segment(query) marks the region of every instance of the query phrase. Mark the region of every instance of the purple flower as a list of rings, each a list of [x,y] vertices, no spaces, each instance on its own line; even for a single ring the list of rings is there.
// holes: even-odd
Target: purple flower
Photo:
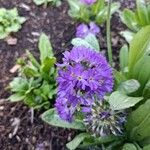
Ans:
[[[89,26],[90,28],[90,32],[94,34],[96,34],[100,32],[100,28],[93,22],[90,22]]]
[[[80,0],[81,2],[87,5],[92,5],[98,0]]]
[[[76,30],[76,37],[83,38],[84,38],[90,34],[96,35],[96,34],[100,32],[100,28],[93,22],[92,21],[89,25],[89,26],[83,23],[78,26]]]
[[[113,81],[112,70],[108,63],[107,62],[105,57],[99,53],[83,46],[79,46],[81,47],[74,47],[71,52],[66,52],[64,53],[63,64],[58,64],[58,75],[57,79],[58,85],[58,96],[56,101],[56,105],[55,105],[58,113],[61,118],[68,121],[71,121],[73,117],[72,117],[78,107],[83,106],[89,106],[93,103],[94,99],[93,100],[94,95],[98,95],[99,98],[103,98],[103,96],[107,93],[112,91],[113,85]]]
[[[70,99],[66,98],[68,97],[65,97],[61,98],[63,97],[58,97],[56,101],[55,106],[59,115],[60,119],[61,117],[62,119],[67,121],[70,122],[73,120],[73,115],[76,109],[76,105],[78,103],[74,101],[73,103],[73,101],[74,99],[70,97]],[[72,100],[72,102],[69,101]]]

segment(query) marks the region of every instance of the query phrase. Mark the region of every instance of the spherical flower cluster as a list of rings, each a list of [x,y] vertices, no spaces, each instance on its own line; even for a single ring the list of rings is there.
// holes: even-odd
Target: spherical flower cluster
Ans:
[[[102,137],[110,135],[122,135],[123,133],[123,126],[126,120],[126,114],[123,112],[115,112],[110,109],[109,104],[105,101],[96,101],[91,108],[89,107],[88,106],[88,111],[86,116],[84,120],[84,122],[90,132],[95,136]]]
[[[113,81],[112,70],[108,63],[107,62],[104,56],[89,48],[83,47],[85,46],[82,46],[78,47],[74,47],[71,52],[65,52],[64,55],[63,63],[57,65],[59,69],[58,70],[58,75],[57,79],[58,85],[58,95],[55,106],[59,115],[63,120],[72,121],[73,117],[73,115],[79,106],[89,106],[93,103],[94,99],[93,100],[94,95],[98,95],[99,98],[103,98],[103,96],[107,93],[112,91],[113,85]]]
[[[76,37],[83,38],[84,38],[90,34],[96,35],[96,34],[100,32],[100,28],[93,22],[92,21],[89,25],[89,26],[83,23],[78,26],[76,30]]]
[[[92,5],[98,0],[80,0],[82,4],[83,3],[87,5]]]

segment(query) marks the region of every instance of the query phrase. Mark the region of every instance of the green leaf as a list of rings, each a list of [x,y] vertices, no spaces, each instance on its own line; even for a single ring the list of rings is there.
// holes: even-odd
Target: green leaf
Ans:
[[[68,0],[68,4],[70,5],[71,9],[71,10],[75,11],[79,11],[80,10],[80,6],[78,0]]]
[[[135,33],[130,31],[121,31],[120,33],[125,39],[129,44],[133,39],[135,35]]]
[[[11,95],[8,99],[12,102],[17,102],[21,101],[26,97],[24,95],[20,93],[18,93]]]
[[[39,70],[40,66],[40,65],[33,55],[27,50],[26,51],[27,55],[33,66],[37,67]]]
[[[128,47],[129,46],[125,45],[121,48],[119,57],[120,59],[120,67],[122,72],[124,72],[125,69],[128,65],[128,56],[129,58],[128,54],[129,56],[128,51]]]
[[[95,50],[100,51],[100,48],[99,43],[95,35],[91,34],[89,34],[89,35],[85,37],[85,41],[87,41]]]
[[[113,88],[118,89],[118,85],[119,86],[121,82],[123,82],[127,80],[124,74],[123,73],[116,70],[114,70],[113,73],[115,80],[115,87]]]
[[[48,74],[49,74],[51,68],[54,67],[55,61],[56,63],[56,58],[54,57],[46,57],[43,62],[41,68],[42,71]]]
[[[40,5],[45,4],[46,7],[48,3],[52,2],[52,4],[56,5],[56,7],[60,6],[61,5],[61,1],[59,0],[33,0],[36,5]]]
[[[120,15],[121,19],[124,24],[126,24],[127,27],[135,32],[136,32],[140,29],[139,28],[137,24],[136,17],[134,12],[128,9],[124,9],[124,10]]]
[[[109,103],[112,110],[120,110],[132,107],[134,106],[144,98],[142,97],[131,97],[124,94],[118,91],[115,92],[114,92],[110,95],[109,99]]]
[[[44,4],[46,0],[33,0],[36,5],[40,5]]]
[[[139,144],[143,147],[150,145],[150,137],[148,137],[139,142]]]
[[[137,12],[141,25],[144,26],[149,24],[149,18],[146,6],[145,0],[136,0],[137,10]]]
[[[127,94],[127,95],[132,93],[136,91],[140,88],[140,84],[137,80],[133,79],[129,80],[128,80],[124,82],[122,82],[118,88],[118,91],[120,91],[125,94]]]
[[[105,22],[107,19],[107,9],[108,11],[107,7],[105,7],[99,11],[96,16],[96,20],[95,18],[97,24],[101,24]],[[120,5],[119,3],[112,3],[111,6],[111,15],[117,11],[119,9]]]
[[[26,65],[23,69],[23,74],[27,77],[38,77],[39,75],[38,70],[32,68],[27,66]]]
[[[150,100],[147,100],[144,104],[140,106],[134,111],[130,114],[128,119],[126,125],[127,132],[131,140],[132,139],[137,140],[137,141],[141,140],[150,136],[150,125],[149,127],[150,121]]]
[[[144,120],[137,126],[133,128],[132,132],[131,133],[131,137],[130,135],[131,139],[137,140],[135,141],[140,141],[144,139],[149,137],[150,135],[150,125],[149,127],[150,123],[150,113],[146,116],[145,116]]]
[[[122,150],[138,150],[135,145],[130,143],[126,143],[123,147]]]
[[[53,57],[54,56],[53,53],[51,44],[49,40],[48,36],[47,36],[43,33],[42,33],[39,40],[39,44],[40,56],[41,63],[43,63],[44,60],[48,57]]]
[[[150,77],[150,66],[149,68],[150,60],[150,56],[145,55],[145,56],[142,57],[135,65],[133,69],[133,70],[130,71],[131,77],[132,78],[133,78],[139,81],[139,82],[141,86],[138,92],[140,96],[141,94],[142,96],[143,90],[144,88],[148,81],[149,81]]]
[[[85,129],[85,127],[82,121],[80,120],[76,120],[71,123],[69,123],[65,121],[64,121],[61,119],[59,117],[56,113],[54,109],[51,109],[42,114],[42,116],[41,116],[43,121],[47,122],[49,125],[60,127],[64,128],[68,128],[82,130],[84,131]]]
[[[67,145],[66,145],[69,150],[75,150],[81,143],[82,141],[83,143],[84,139],[88,137],[89,136],[91,136],[87,133],[81,133],[75,137],[71,142],[67,143]]]
[[[146,146],[144,146],[143,150],[150,150],[150,144]]]
[[[77,47],[80,46],[85,46],[85,47],[94,49],[93,46],[92,46],[86,41],[85,40],[85,39],[78,38],[74,38],[71,42],[72,45]]]
[[[129,56],[129,70],[132,71],[132,70],[134,67],[134,66],[139,59],[145,54],[149,52],[150,52],[150,48],[149,50],[150,44],[150,26],[147,26],[145,27],[138,32],[133,39],[130,45]]]
[[[103,9],[105,8],[105,1],[103,0],[99,0],[91,6],[93,8],[91,8],[94,15],[98,15],[96,14],[98,13]]]
[[[99,43],[98,42],[95,36],[90,34],[91,35],[89,35],[84,39],[79,38],[75,38],[71,41],[72,45],[76,46],[76,47],[80,46],[84,46],[88,48],[90,48],[96,51],[100,51]]]
[[[20,77],[18,77],[14,78],[14,79],[11,83],[10,81],[10,85],[9,83],[12,92],[23,92],[27,90],[29,86],[28,83],[29,82],[25,79]]]
[[[149,99],[150,97],[150,79],[146,84],[143,90],[143,93],[142,94],[145,99]]]

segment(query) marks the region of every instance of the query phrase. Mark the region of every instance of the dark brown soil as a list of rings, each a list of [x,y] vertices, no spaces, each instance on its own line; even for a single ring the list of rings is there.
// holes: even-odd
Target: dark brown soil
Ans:
[[[58,8],[50,6],[46,8],[42,6],[38,7],[30,0],[0,0],[0,7],[10,8],[17,7],[20,15],[24,16],[28,19],[19,32],[11,35],[12,38],[17,38],[17,44],[13,46],[8,45],[6,41],[2,40],[0,42],[0,107],[0,150],[52,150],[61,150],[66,149],[65,144],[70,141],[72,136],[74,135],[74,131],[67,130],[51,127],[41,121],[40,116],[41,112],[35,112],[34,122],[31,125],[30,116],[31,116],[29,108],[20,103],[16,104],[11,104],[3,99],[7,98],[10,94],[6,88],[8,85],[9,81],[13,78],[14,74],[10,74],[10,70],[15,64],[16,59],[24,54],[26,49],[29,49],[35,56],[39,55],[38,51],[37,44],[38,39],[41,32],[44,32],[50,37],[54,52],[59,61],[61,58],[63,52],[71,47],[70,42],[75,34],[75,24],[71,18],[67,14],[68,6],[66,2],[63,2],[61,6]],[[117,63],[118,59],[118,51],[125,42],[123,38],[120,37],[119,32],[125,28],[120,22],[117,14],[112,17],[112,33],[113,53],[115,54],[114,59]],[[101,26],[101,32],[98,37],[103,51],[106,52],[106,45],[105,28]],[[134,3],[133,0],[128,0],[122,3],[122,9],[125,6],[134,7]],[[16,129],[16,133],[14,136],[13,134]],[[13,126],[14,122],[17,124]]]

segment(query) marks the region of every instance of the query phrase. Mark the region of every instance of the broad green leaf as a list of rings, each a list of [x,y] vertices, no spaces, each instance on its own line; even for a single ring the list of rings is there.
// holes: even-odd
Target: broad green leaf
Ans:
[[[150,110],[149,112],[137,127],[136,125],[132,130],[130,135],[131,139],[133,139],[137,141],[139,141],[144,140],[144,139],[149,137],[150,135]],[[149,104],[148,102],[147,104]]]
[[[143,140],[141,139],[145,138],[149,136],[146,134],[150,134],[150,128],[149,124],[146,123],[149,123],[150,113],[150,100],[147,100],[144,104],[140,106],[134,111],[129,115],[126,125],[127,132],[131,139],[138,140]]]
[[[105,1],[103,0],[98,0],[97,2],[92,5],[92,12],[96,15],[98,15],[96,14],[100,12],[99,11],[105,8]]]
[[[72,17],[74,17],[77,18],[81,16],[78,16],[80,11],[80,4],[78,0],[67,0],[70,7],[70,11],[69,9],[68,14]]]
[[[114,92],[110,95],[109,99],[109,103],[112,110],[120,110],[132,107],[134,106],[144,98],[142,97],[131,97],[124,94],[118,91],[115,92]]]
[[[143,147],[150,145],[150,137],[148,137],[139,142],[139,144]]]
[[[136,0],[137,10],[137,12],[141,25],[144,26],[149,24],[149,19],[147,10],[145,0]]]
[[[33,55],[27,50],[26,51],[27,55],[33,66],[37,67],[39,70],[40,66],[40,65]]]
[[[150,22],[150,2],[149,5],[148,4],[147,8],[149,19],[149,24]]]
[[[125,39],[129,44],[133,39],[133,38],[135,35],[135,33],[130,31],[121,31],[120,33]]]
[[[150,65],[149,67],[150,61],[150,56],[146,55],[142,57],[135,65],[133,69],[130,73],[131,74],[131,78],[133,78],[139,81],[139,82],[141,86],[139,90],[139,94],[142,94],[143,89],[148,81],[149,81],[150,77]]]
[[[2,32],[1,34],[0,32],[0,39],[3,39],[5,38],[10,34],[6,32]]]
[[[18,21],[21,25],[22,24],[27,20],[25,17],[18,17]]]
[[[86,9],[88,8],[84,5],[81,5],[80,10],[78,14],[77,19],[78,20],[81,22],[84,22],[89,23],[90,19],[90,13],[89,9]]]
[[[30,107],[34,107],[38,105],[38,104],[42,102],[42,98],[41,100],[39,95],[38,101],[36,96],[35,98],[35,95],[31,93],[28,94],[27,93],[24,99],[24,103]]]
[[[127,95],[132,93],[136,91],[140,88],[140,84],[137,80],[133,79],[129,80],[126,81],[121,83],[118,88],[118,91],[120,91],[125,94],[127,94]]]
[[[149,127],[150,123],[150,113],[147,117],[146,115],[146,118],[141,122],[139,126],[133,128],[132,132],[131,133],[131,139],[133,139],[137,141],[140,141],[150,136],[150,125]]]
[[[18,13],[17,8],[12,8],[14,9],[10,9],[10,14],[15,17],[19,16],[18,15]]]
[[[123,147],[122,150],[138,150],[135,145],[130,143],[126,143]]]
[[[46,57],[43,62],[41,68],[42,71],[46,73],[49,73],[51,68],[54,67],[55,61],[56,63],[56,58],[54,57]]]
[[[146,146],[142,149],[145,150],[150,150],[150,144]]]
[[[130,44],[129,57],[129,70],[132,71],[132,70],[134,67],[134,66],[139,59],[145,54],[149,52],[150,52],[150,26],[146,26],[137,33]]]
[[[48,36],[47,36],[43,33],[42,33],[39,40],[39,44],[40,56],[41,63],[43,63],[44,60],[48,57],[53,57],[53,53],[51,44],[49,40]]]
[[[56,7],[61,5],[61,1],[59,0],[33,0],[36,5],[40,5],[45,4],[47,6],[48,3],[53,2],[51,3],[56,5]]]
[[[121,48],[119,57],[120,61],[120,67],[122,72],[124,72],[124,70],[128,65],[128,56],[129,58],[128,54],[129,56],[128,51],[128,47],[129,46],[125,45]]]
[[[47,101],[45,102],[44,102],[40,104],[36,104],[33,108],[35,109],[39,109],[44,107],[45,109],[49,109],[50,107],[50,103],[51,102]]]
[[[12,102],[16,102],[21,101],[26,97],[24,95],[20,93],[18,93],[11,95],[8,99]]]
[[[21,28],[20,24],[16,23],[13,24],[13,25],[6,28],[5,31],[9,33],[14,32],[16,32]]]
[[[100,51],[100,47],[97,39],[95,35],[91,34],[89,34],[89,35],[85,37],[85,39],[95,50]]]
[[[23,69],[23,74],[27,77],[38,77],[39,75],[38,70],[35,69],[28,66],[25,66]]]
[[[119,141],[119,144],[121,140],[122,142],[122,137],[114,136],[115,135],[111,135],[102,137],[86,136],[88,137],[84,139],[83,144],[81,144],[80,143],[79,148],[87,150],[85,149],[88,149],[90,146],[92,150],[92,146],[94,146],[104,144],[108,144],[108,142],[110,147],[110,143],[117,142]]]
[[[82,130],[84,131],[85,129],[85,127],[82,121],[80,120],[75,120],[74,122],[70,123],[67,122],[62,120],[63,119],[60,119],[58,115],[56,113],[54,109],[51,109],[42,114],[42,116],[41,116],[43,121],[47,122],[49,125],[60,127],[64,128],[68,128]]]
[[[138,26],[137,25],[135,14],[134,12],[128,9],[124,9],[124,10],[120,15],[121,19],[124,24],[126,24],[126,26],[135,32],[139,30]]]
[[[72,45],[76,46],[76,47],[80,46],[84,46],[88,48],[90,48],[96,51],[98,50],[95,49],[95,45],[93,48],[93,44],[92,46],[90,42],[89,44],[85,39],[78,38],[76,38],[71,41]]]
[[[10,81],[10,85],[9,83],[12,92],[23,92],[27,90],[29,86],[28,83],[29,82],[25,79],[20,77],[18,77],[14,78],[14,79],[11,83]]]
[[[99,12],[96,16],[96,21],[99,25],[100,24],[106,21],[107,17],[107,9],[108,11],[107,7],[104,7],[103,9],[99,11]],[[111,6],[111,15],[117,11],[119,9],[120,5],[119,3],[112,3]]]
[[[150,79],[146,84],[143,90],[143,93],[142,94],[145,99],[149,99],[150,97]]]
[[[71,142],[67,143],[67,145],[66,145],[69,150],[75,150],[81,143],[82,141],[83,143],[84,139],[88,137],[89,136],[91,136],[87,133],[81,133],[75,137]]]
[[[114,89],[117,90],[119,85],[121,84],[119,83],[126,81],[127,80],[124,74],[123,73],[116,70],[114,70],[113,73],[115,81]]]

